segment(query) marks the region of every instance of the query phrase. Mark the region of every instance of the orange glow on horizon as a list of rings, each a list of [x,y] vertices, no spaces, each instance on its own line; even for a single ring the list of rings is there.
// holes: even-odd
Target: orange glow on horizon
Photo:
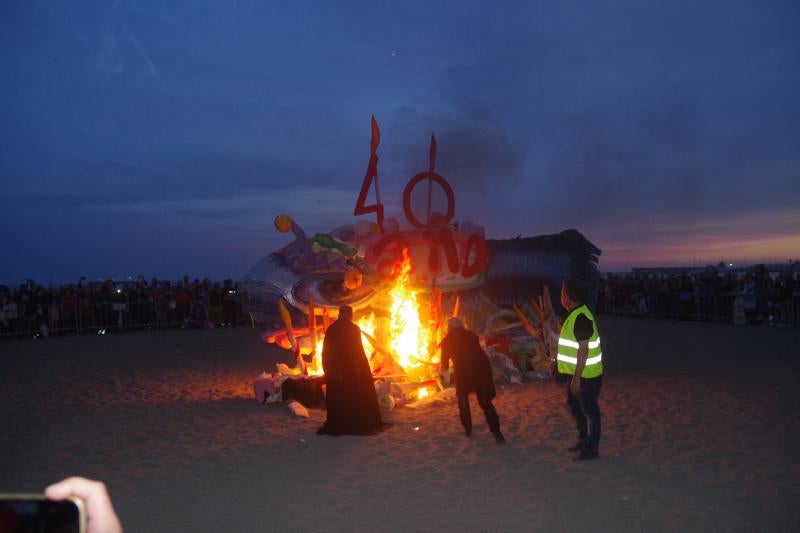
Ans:
[[[720,261],[743,265],[766,263],[782,263],[791,260],[800,260],[800,235],[754,240],[743,240],[710,242],[701,244],[651,244],[647,246],[623,246],[617,247],[610,245],[603,248],[600,265],[600,271],[614,270],[608,267],[625,265],[629,268],[634,267],[661,266],[700,266],[710,264],[716,264]]]
[[[762,263],[783,263],[800,258],[800,211],[776,211],[765,215],[739,217],[734,220],[712,220],[693,224],[687,223],[672,223],[667,220],[654,221],[649,227],[627,227],[623,230],[609,227],[600,228],[590,239],[603,250],[600,260],[600,271],[624,270],[635,267],[662,266],[666,267],[701,266],[723,262],[741,265],[750,265]]]

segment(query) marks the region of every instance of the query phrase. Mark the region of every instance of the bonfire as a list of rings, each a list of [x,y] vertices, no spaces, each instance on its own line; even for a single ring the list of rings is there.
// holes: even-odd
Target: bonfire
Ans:
[[[407,402],[431,397],[445,388],[439,377],[439,343],[442,337],[441,294],[435,290],[425,292],[412,288],[411,276],[413,267],[407,250],[403,250],[403,260],[396,265],[394,279],[384,290],[385,308],[360,313],[355,321],[362,331],[362,343],[375,379],[384,382],[383,394],[394,394],[396,400]],[[325,331],[331,320],[327,308],[317,309],[312,298],[308,310],[308,327],[293,327],[286,305],[282,301],[278,303],[285,328],[271,334],[265,340],[295,351],[297,364],[293,367],[278,364],[278,374],[284,377],[319,377],[324,375],[322,363],[322,349]]]
[[[263,265],[280,278],[292,279],[292,285],[280,289],[279,311],[285,328],[265,335],[264,340],[294,351],[296,366],[278,365],[277,379],[322,377],[322,344],[331,318],[328,313],[345,302],[353,307],[355,320],[362,332],[362,341],[376,385],[379,401],[383,407],[411,401],[424,404],[453,392],[451,387],[447,391],[438,371],[443,325],[450,316],[459,316],[459,294],[464,296],[467,313],[472,323],[466,325],[483,337],[495,377],[516,384],[529,367],[541,377],[553,357],[549,334],[556,316],[551,312],[546,284],[542,301],[532,303],[533,321],[527,308],[501,309],[483,295],[477,298],[473,290],[481,287],[489,270],[489,250],[483,227],[468,220],[455,221],[455,195],[448,181],[436,172],[437,144],[432,134],[427,169],[411,177],[402,192],[402,211],[409,226],[403,227],[397,219],[385,217],[378,184],[377,152],[381,133],[373,116],[369,163],[353,212],[354,216],[375,214],[375,222],[362,219],[324,234],[307,235],[287,213],[276,216],[274,225],[280,233],[293,233],[295,240],[277,252]],[[308,315],[308,326],[294,328],[287,304]],[[442,293],[450,294],[448,309],[443,314]],[[370,204],[367,196],[374,189],[375,202]],[[426,205],[420,203],[427,188]],[[268,379],[265,372],[259,379]],[[415,195],[417,187],[424,189]]]

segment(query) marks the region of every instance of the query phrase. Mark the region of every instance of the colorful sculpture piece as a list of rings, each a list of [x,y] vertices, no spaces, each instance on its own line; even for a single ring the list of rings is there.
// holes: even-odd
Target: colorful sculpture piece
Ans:
[[[276,230],[294,235],[294,240],[256,263],[239,283],[240,292],[247,294],[246,308],[255,321],[270,328],[263,340],[294,350],[298,363],[293,373],[306,375],[316,362],[307,363],[302,355],[318,352],[318,338],[322,338],[331,310],[347,304],[359,312],[389,319],[386,294],[402,272],[410,287],[426,296],[425,325],[435,337],[448,316],[464,316],[471,329],[482,336],[497,376],[506,381],[518,381],[527,370],[545,373],[554,354],[548,331],[555,329],[562,310],[550,303],[550,293],[559,294],[562,279],[579,279],[588,289],[590,307],[595,300],[599,279],[596,265],[601,251],[576,230],[570,229],[559,234],[501,240],[486,240],[483,227],[470,221],[455,222],[455,195],[449,183],[435,171],[437,152],[436,138],[431,138],[428,170],[411,177],[402,194],[403,212],[408,223],[404,228],[397,219],[386,217],[380,195],[377,152],[381,133],[373,116],[369,162],[354,209],[354,216],[375,214],[375,221],[363,220],[309,237],[288,213],[275,217]],[[367,351],[374,373],[391,382],[395,372],[406,372],[392,360],[391,350],[381,345],[383,340],[364,333],[371,346]],[[414,190],[421,185],[428,187],[428,206],[413,206]],[[440,189],[446,204],[435,209],[431,201],[434,186]],[[392,384],[394,393],[403,386],[403,378]],[[375,204],[367,204],[371,189],[375,189]],[[414,379],[429,380],[423,368]],[[386,405],[397,403],[386,399]]]
[[[380,196],[377,152],[380,142],[380,130],[373,116],[371,120],[372,133],[369,162],[354,210],[354,215],[375,214],[376,222],[361,220],[309,238],[299,224],[287,214],[278,215],[274,221],[278,231],[294,234],[294,241],[264,258],[251,268],[240,282],[239,287],[248,293],[247,309],[258,323],[276,323],[277,299],[284,299],[298,316],[307,314],[309,302],[313,298],[320,309],[333,308],[346,304],[357,310],[370,306],[376,295],[376,290],[394,278],[404,249],[408,251],[413,265],[411,284],[422,291],[461,292],[468,307],[475,299],[478,292],[499,306],[508,306],[529,301],[531,296],[541,294],[545,285],[556,294],[564,277],[576,278],[585,284],[593,304],[599,282],[597,263],[601,251],[576,230],[570,229],[559,234],[501,240],[486,240],[481,226],[468,221],[455,223],[455,195],[449,183],[435,171],[437,148],[435,136],[431,138],[428,170],[412,177],[403,191],[403,212],[411,227],[403,230],[396,219],[384,217],[384,207]],[[412,193],[417,186],[428,184],[428,206],[420,211],[412,203]],[[445,208],[435,211],[430,202],[433,186],[440,188],[446,200]],[[375,203],[368,206],[367,197],[374,187]]]

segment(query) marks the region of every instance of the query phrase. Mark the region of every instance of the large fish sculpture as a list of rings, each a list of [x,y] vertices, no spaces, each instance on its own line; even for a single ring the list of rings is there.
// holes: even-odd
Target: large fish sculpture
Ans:
[[[268,255],[251,268],[239,283],[247,310],[253,319],[260,322],[276,322],[277,299],[283,299],[301,315],[307,314],[310,301],[316,302],[321,309],[350,305],[355,309],[368,306],[396,266],[406,260],[400,258],[407,253],[414,266],[413,286],[427,292],[463,293],[466,306],[477,297],[487,298],[496,305],[508,307],[528,302],[540,295],[546,285],[551,294],[559,294],[562,280],[571,277],[586,286],[590,306],[594,306],[599,283],[597,264],[601,251],[576,230],[567,230],[558,234],[503,240],[485,240],[483,227],[468,222],[454,223],[455,194],[447,179],[436,173],[437,147],[435,136],[431,136],[427,171],[421,172],[410,179],[403,191],[403,211],[412,228],[401,230],[398,221],[384,218],[384,208],[378,189],[378,147],[380,143],[380,129],[373,115],[371,122],[370,158],[353,214],[357,216],[375,214],[377,223],[361,221],[309,238],[291,217],[280,214],[275,220],[275,227],[282,233],[293,232],[295,240],[280,250]],[[428,187],[427,215],[421,221],[412,204],[413,192],[416,186]],[[445,200],[444,209],[434,211],[431,201],[433,184],[442,190]],[[367,197],[371,189],[375,189],[375,204],[367,205]],[[357,271],[357,283],[347,283],[347,274]]]
[[[562,281],[567,278],[576,279],[586,288],[589,306],[593,308],[596,302],[599,285],[598,261],[601,251],[576,230],[570,229],[557,234],[486,241],[489,252],[488,268],[480,286],[463,292],[463,305],[467,307],[478,297],[487,298],[497,306],[510,309],[515,305],[527,304],[541,296],[546,285],[556,301],[554,307],[559,312],[563,312],[557,303]],[[320,308],[336,308],[347,303],[356,309],[369,305],[376,290],[370,283],[365,283],[352,290],[344,290],[343,279],[347,267],[340,254],[317,248],[315,259],[309,250],[295,251],[288,246],[266,256],[252,267],[239,282],[239,292],[244,294],[244,307],[257,323],[279,324],[278,299],[288,302],[293,313],[299,318],[307,314],[308,304],[313,297]],[[301,257],[308,267],[300,270],[292,266],[291,257]]]

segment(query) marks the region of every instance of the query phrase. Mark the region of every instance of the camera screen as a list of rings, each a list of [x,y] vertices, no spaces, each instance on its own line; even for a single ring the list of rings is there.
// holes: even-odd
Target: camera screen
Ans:
[[[0,503],[0,533],[80,533],[80,519],[78,507],[71,501],[54,501],[30,499],[19,500],[11,499],[2,499]]]

